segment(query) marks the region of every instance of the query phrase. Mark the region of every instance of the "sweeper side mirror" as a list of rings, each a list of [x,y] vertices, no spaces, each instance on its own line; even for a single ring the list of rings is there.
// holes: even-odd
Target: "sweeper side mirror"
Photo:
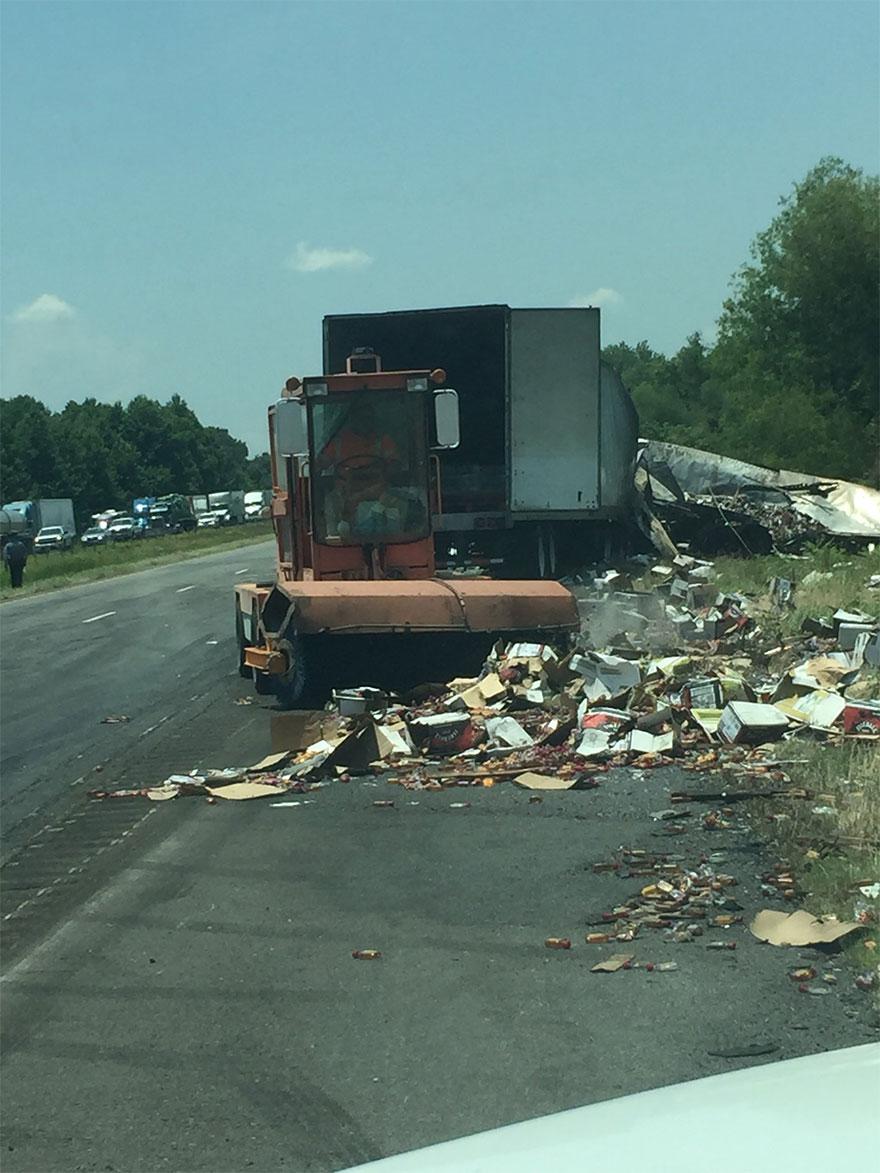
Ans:
[[[460,441],[459,406],[457,391],[446,388],[434,390],[435,437],[431,448],[440,449],[449,449],[458,448]]]
[[[277,452],[280,457],[293,456],[304,456],[308,454],[308,432],[305,403],[300,399],[284,398],[277,401],[274,406],[274,434]]]

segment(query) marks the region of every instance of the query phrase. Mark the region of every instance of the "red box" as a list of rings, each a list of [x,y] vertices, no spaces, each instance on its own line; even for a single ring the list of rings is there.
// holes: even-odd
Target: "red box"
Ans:
[[[866,701],[848,701],[843,711],[843,725],[845,733],[880,734],[880,701],[868,700]]]

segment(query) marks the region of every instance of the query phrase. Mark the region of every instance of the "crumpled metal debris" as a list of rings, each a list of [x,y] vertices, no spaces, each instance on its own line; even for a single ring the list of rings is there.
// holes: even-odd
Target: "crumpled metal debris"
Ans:
[[[772,549],[794,551],[808,542],[834,536],[836,542],[856,546],[880,539],[880,492],[865,485],[784,470],[773,470],[685,446],[652,440],[643,442],[639,461],[646,472],[651,507],[675,541],[690,540],[692,548],[708,554],[727,552],[767,553]]]

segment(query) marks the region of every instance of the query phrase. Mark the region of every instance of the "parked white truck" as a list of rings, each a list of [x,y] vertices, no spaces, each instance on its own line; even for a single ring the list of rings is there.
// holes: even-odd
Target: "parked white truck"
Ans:
[[[244,493],[245,521],[257,520],[270,515],[270,509],[272,494],[272,490],[255,490]]]
[[[243,490],[237,491],[221,491],[210,493],[208,497],[208,512],[222,512],[226,515],[221,524],[239,524],[245,521],[245,494]]]

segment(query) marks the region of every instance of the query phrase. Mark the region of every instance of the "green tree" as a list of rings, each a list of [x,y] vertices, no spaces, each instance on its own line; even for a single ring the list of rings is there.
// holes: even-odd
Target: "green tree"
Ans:
[[[39,401],[28,395],[20,395],[4,401],[0,415],[0,497],[3,502],[55,495],[58,487],[58,451],[52,413]]]
[[[707,406],[704,395],[704,384],[711,374],[707,351],[698,332],[690,336],[684,346],[671,358],[656,351],[644,340],[632,348],[623,342],[603,349],[603,357],[619,374],[632,395],[639,414],[642,434],[655,439],[690,444],[705,434],[704,419]]]
[[[129,509],[140,477],[138,450],[125,436],[125,410],[119,403],[111,404],[100,403],[93,399],[87,399],[81,403],[69,402],[62,411],[53,417],[52,426],[56,436],[58,456],[57,473],[58,495],[73,498],[79,524],[84,525],[96,511],[108,508]]]
[[[246,486],[249,490],[272,489],[272,478],[270,458],[268,452],[264,452],[247,460],[247,479]]]
[[[877,460],[878,393],[878,355],[880,351],[880,182],[834,158],[825,158],[781,202],[781,211],[752,244],[751,261],[740,270],[719,321],[719,340],[712,355],[713,389],[734,391],[732,406],[742,416],[764,415],[760,404],[775,399],[792,438],[785,446],[804,470],[859,478],[869,476]],[[755,428],[751,436],[753,458],[770,459],[765,430]],[[822,420],[824,434],[818,443],[806,420]],[[780,387],[791,389],[791,402],[778,398]],[[837,439],[843,435],[854,440],[843,450]],[[728,448],[736,426],[724,441]]]
[[[780,212],[752,244],[750,261],[735,275],[731,297],[723,304],[717,345],[708,350],[699,335],[692,335],[674,357],[667,357],[644,342],[606,347],[603,357],[619,371],[639,410],[643,436],[700,447],[760,464],[858,480],[877,478],[880,449],[878,442],[878,356],[880,352],[880,201],[880,183],[836,158],[823,159],[781,202]]]
[[[174,396],[164,405],[141,394],[124,407],[119,403],[107,404],[88,398],[81,403],[69,402],[61,412],[53,413],[31,396],[19,396],[2,402],[0,421],[0,493],[3,501],[55,496],[72,498],[80,526],[86,524],[93,513],[106,508],[130,509],[134,497],[175,493],[192,494],[226,490],[271,487],[267,454],[248,460],[247,446],[221,428],[203,426],[181,396]]]

